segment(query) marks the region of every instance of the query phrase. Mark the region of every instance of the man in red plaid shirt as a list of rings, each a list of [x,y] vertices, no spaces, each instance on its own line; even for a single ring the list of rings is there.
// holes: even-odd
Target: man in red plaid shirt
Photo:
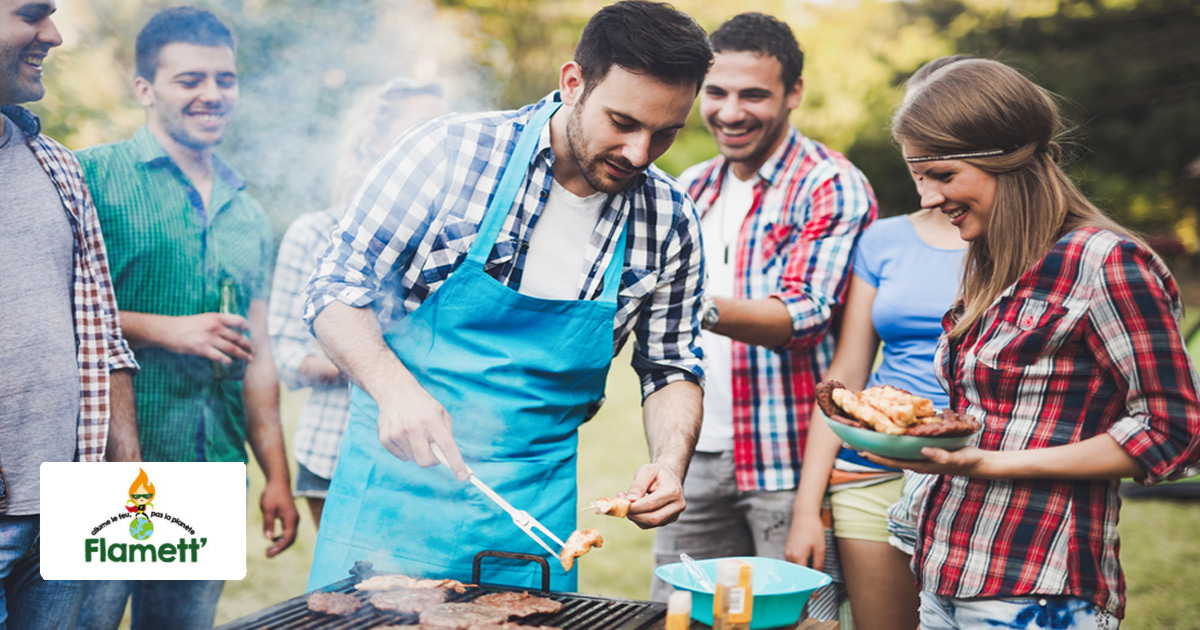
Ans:
[[[48,581],[41,579],[39,546],[40,464],[49,461],[137,461],[140,457],[131,379],[138,366],[121,334],[106,256],[95,211],[78,163],[67,149],[41,134],[39,118],[17,104],[42,98],[42,64],[49,50],[63,42],[50,16],[56,10],[54,0],[0,0],[0,216],[0,299],[5,305],[0,325],[0,423],[0,628],[42,629],[73,627],[82,594],[81,581]]]
[[[789,122],[789,114],[801,102],[803,55],[788,25],[772,17],[750,12],[731,19],[710,35],[716,58],[701,90],[701,115],[717,143],[721,155],[687,170],[681,178],[701,213],[707,276],[703,339],[707,364],[702,431],[685,485],[688,507],[678,522],[659,530],[654,544],[657,564],[677,561],[681,551],[699,558],[754,555],[783,559],[816,383],[831,359],[835,339],[826,334],[845,294],[854,247],[860,234],[876,215],[876,201],[864,176],[840,154],[802,135]],[[833,618],[836,601],[827,592],[816,597],[809,613],[818,618]],[[651,597],[664,600],[669,589],[655,579]]]

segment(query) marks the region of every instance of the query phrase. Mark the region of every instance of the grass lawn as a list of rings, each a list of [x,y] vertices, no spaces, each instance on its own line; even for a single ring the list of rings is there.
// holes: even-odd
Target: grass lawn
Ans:
[[[1120,526],[1122,538],[1121,558],[1126,572],[1128,607],[1124,630],[1200,629],[1200,501],[1176,501],[1146,499],[1125,501]],[[626,355],[618,358],[609,377],[608,402],[598,416],[581,429],[579,474],[580,500],[585,505],[592,497],[609,496],[628,487],[635,469],[647,461],[637,382]],[[257,502],[263,477],[252,463],[248,539],[248,572],[245,580],[227,583],[218,611],[217,624],[223,624],[304,592],[315,535],[305,504],[297,504],[303,517],[296,545],[278,557],[268,560],[262,555],[268,543],[263,539]],[[605,538],[605,546],[581,559],[580,592],[636,599],[646,598],[652,566],[651,549],[652,533],[642,531],[627,521],[582,513],[579,527],[599,527]],[[291,438],[299,395],[285,394],[285,435]]]

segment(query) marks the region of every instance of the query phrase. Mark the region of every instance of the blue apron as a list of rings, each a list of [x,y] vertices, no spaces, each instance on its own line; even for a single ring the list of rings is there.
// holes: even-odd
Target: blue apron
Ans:
[[[419,382],[451,414],[456,442],[475,474],[517,508],[528,511],[564,541],[576,527],[576,466],[577,432],[590,405],[602,397],[612,355],[613,326],[627,230],[622,229],[597,300],[551,300],[522,295],[483,272],[486,260],[523,183],[542,129],[559,104],[550,104],[539,110],[522,133],[466,259],[423,304],[384,333],[384,340]],[[558,562],[517,528],[508,516],[471,484],[458,481],[445,466],[423,468],[395,457],[381,446],[377,430],[378,407],[370,396],[356,387],[351,394],[351,415],[324,510],[308,586],[310,590],[345,578],[356,560],[371,560],[377,570],[470,581],[473,555],[482,550],[521,552],[548,557],[553,590],[577,591],[577,572],[564,573]],[[481,582],[540,588],[540,568],[535,564],[489,559],[485,560]]]

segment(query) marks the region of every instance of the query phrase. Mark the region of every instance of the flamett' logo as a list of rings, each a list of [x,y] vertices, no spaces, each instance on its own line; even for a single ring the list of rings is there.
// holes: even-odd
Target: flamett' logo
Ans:
[[[134,516],[129,528],[131,537],[137,540],[142,541],[149,539],[154,534],[154,527],[149,513],[153,508],[152,500],[155,492],[154,484],[150,482],[144,470],[139,468],[139,473],[129,490],[129,498],[124,508]]]
[[[239,580],[246,575],[247,487],[246,465],[241,462],[46,462],[41,465],[40,568],[45,580]]]
[[[103,537],[86,538],[84,548],[85,563],[104,562],[124,563],[137,562],[194,563],[198,561],[198,551],[207,544],[207,538],[194,538],[195,530],[179,519],[163,512],[154,511],[153,500],[157,491],[144,469],[139,468],[139,473],[127,490],[129,499],[124,504],[125,512],[119,512],[93,528],[91,533],[94,537],[111,524],[125,520],[129,521],[128,529],[130,537],[137,541],[147,541],[155,534],[153,518],[176,525],[193,536],[189,541],[181,537],[177,543],[167,542],[158,545],[144,544],[110,543]]]

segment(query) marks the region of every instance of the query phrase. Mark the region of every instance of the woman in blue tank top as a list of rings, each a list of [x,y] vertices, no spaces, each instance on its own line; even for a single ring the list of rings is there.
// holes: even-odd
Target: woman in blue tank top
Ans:
[[[865,231],[858,247],[837,350],[826,377],[842,381],[851,391],[885,383],[933,400],[936,409],[948,407],[948,400],[933,372],[933,357],[942,328],[940,320],[955,299],[959,271],[965,247],[947,218],[940,212],[924,211],[878,221]],[[825,425],[823,415],[817,410],[810,426],[787,551],[789,561],[819,565],[825,551],[819,512],[827,488],[832,494],[833,524],[856,630],[917,627],[918,598],[907,554],[889,544],[888,507],[900,500],[904,478],[901,472],[871,463],[841,445],[840,439]],[[884,346],[879,367],[871,372],[881,340]],[[911,534],[896,537],[901,540],[915,538],[915,527]],[[906,519],[915,526],[915,514]],[[919,495],[908,502],[919,504]]]
[[[936,409],[949,407],[948,397],[934,375],[934,356],[942,328],[942,317],[955,301],[966,244],[944,214],[923,209],[913,214],[879,220],[865,231],[858,244],[835,357],[823,379],[838,379],[853,391],[886,383],[932,400]],[[912,630],[919,625],[919,599],[908,560],[916,537],[916,521],[925,489],[924,476],[879,466],[848,450],[827,426],[818,407],[810,424],[793,517],[785,552],[789,561],[822,569],[825,543],[821,514],[823,500],[828,490],[841,570],[848,592],[855,630]],[[967,56],[939,58],[920,68],[908,82],[909,95],[934,71]],[[881,362],[875,367],[880,341],[883,345]]]

